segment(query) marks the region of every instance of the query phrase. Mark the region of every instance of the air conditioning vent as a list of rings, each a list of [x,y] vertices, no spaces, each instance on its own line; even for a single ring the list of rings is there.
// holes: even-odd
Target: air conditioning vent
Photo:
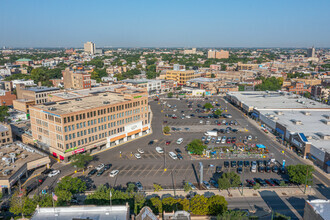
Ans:
[[[110,104],[110,101],[103,101],[103,104]]]

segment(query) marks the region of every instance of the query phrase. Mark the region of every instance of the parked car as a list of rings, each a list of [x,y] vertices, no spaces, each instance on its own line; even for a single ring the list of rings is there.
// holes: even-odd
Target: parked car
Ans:
[[[239,167],[243,167],[243,161],[238,161],[238,165]]]
[[[110,172],[109,176],[111,177],[115,177],[119,172],[119,170],[114,170]]]
[[[204,185],[206,189],[210,189],[211,188],[210,184],[206,181],[203,181],[203,185]]]
[[[140,148],[136,151],[138,151],[138,153],[143,154],[144,152],[144,150]]]
[[[237,162],[235,161],[231,161],[231,166],[232,168],[236,168],[237,164]]]
[[[141,182],[136,182],[135,185],[138,191],[142,191],[143,190],[143,186],[142,186]]]
[[[183,143],[183,138],[179,138],[176,143],[180,145],[181,144]]]
[[[277,179],[271,178],[271,179],[275,184],[279,186],[280,184],[281,186],[281,181]]]
[[[268,185],[272,186],[276,186],[275,185],[273,181],[269,179],[265,179],[265,181]]]
[[[278,173],[279,169],[278,170],[278,166],[275,165],[274,167],[273,165],[272,172],[277,173]]]
[[[271,167],[270,166],[266,166],[265,171],[268,173],[272,172],[271,171]]]
[[[279,169],[279,173],[285,174],[286,172],[285,168],[284,167],[280,167]]]
[[[168,145],[172,142],[170,141],[166,141],[165,144]]]
[[[229,168],[229,161],[224,161],[224,166],[225,168]]]
[[[190,187],[194,190],[196,189],[195,185],[193,183],[189,182],[187,182]]]
[[[109,170],[111,168],[112,164],[107,164],[104,166],[104,170]]]
[[[206,139],[206,136],[203,136],[201,140],[202,140],[203,143]]]
[[[248,140],[252,140],[252,136],[250,134],[247,138]]]
[[[216,173],[221,173],[222,169],[222,166],[216,166]]]
[[[264,167],[258,167],[258,172],[263,173],[264,173],[264,169],[265,171]]]
[[[95,174],[97,171],[96,169],[92,169],[88,174],[87,176],[89,177]]]
[[[102,169],[97,172],[97,176],[101,176],[105,171],[106,170]]]
[[[156,152],[162,154],[160,153],[164,153],[164,151],[161,147],[157,147],[155,148]]]
[[[48,175],[48,177],[52,177],[58,175],[60,172],[60,170],[55,170],[51,171]]]
[[[174,160],[178,159],[176,154],[173,152],[169,152],[169,156]]]
[[[102,163],[103,164],[99,164],[96,168],[97,171],[98,169],[98,171],[104,168],[105,165]]]
[[[252,180],[247,179],[246,181],[248,184],[248,185],[252,186],[256,185],[256,182],[255,181],[251,179]]]
[[[237,169],[237,173],[240,174],[242,174],[242,170],[243,172],[242,167],[238,167]]]
[[[183,159],[182,155],[179,153],[178,152],[177,157],[180,161],[181,160]]]
[[[219,188],[219,186],[216,180],[212,179],[208,182],[216,188]]]
[[[174,150],[178,153],[182,153],[182,151],[178,148],[177,148]]]
[[[244,167],[249,167],[250,165],[250,161],[244,161]]]
[[[135,153],[134,155],[137,159],[141,159],[141,155],[139,153]]]
[[[152,140],[150,141],[149,141],[148,145],[150,145],[154,144],[154,141]]]

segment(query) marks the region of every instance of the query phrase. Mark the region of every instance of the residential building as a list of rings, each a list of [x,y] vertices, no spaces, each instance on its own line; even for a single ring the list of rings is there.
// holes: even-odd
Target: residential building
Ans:
[[[0,123],[0,144],[1,146],[5,145],[10,144],[13,142],[12,131],[10,124],[2,123]]]
[[[237,64],[237,70],[252,70],[257,69],[259,68],[259,64],[246,64],[239,62]]]
[[[12,106],[13,104],[13,99],[14,101],[16,99],[16,95],[11,92],[12,91],[0,90],[0,106],[6,105],[7,106]]]
[[[305,92],[309,92],[310,94],[311,90],[311,86],[304,84],[306,83],[300,82],[295,82],[297,83],[292,83],[290,86],[282,88],[288,92],[292,92],[298,94],[304,94]]]
[[[47,103],[30,107],[31,127],[33,138],[39,146],[61,160],[67,161],[73,155],[79,153],[96,151],[102,149],[109,148],[137,137],[145,135],[150,132],[152,115],[148,103],[148,94],[146,90],[138,88],[121,85],[111,91],[101,92],[96,92],[84,91],[90,95],[79,98],[68,99],[62,101]]]
[[[142,88],[146,88],[149,94],[156,94],[160,93],[162,86],[162,80],[150,79],[128,79],[126,80],[122,80],[122,82]]]
[[[8,91],[12,91],[13,89],[13,83],[10,81],[0,81],[0,89]]]
[[[54,87],[47,87],[43,86],[33,87],[26,87],[23,85],[17,85],[16,90],[17,94],[17,98],[20,99],[32,100],[35,101],[35,104],[40,104],[45,103],[49,101],[49,95],[53,93],[57,92],[61,89]]]
[[[34,86],[36,85],[33,80],[14,80],[12,81],[13,87],[14,88],[16,88],[16,85],[20,84],[24,84],[26,86]]]
[[[306,200],[304,211],[303,219],[306,220],[325,220],[330,219],[330,200],[316,199],[312,200]]]
[[[173,80],[177,82],[179,86],[180,85],[186,85],[187,81],[188,81],[195,78],[204,77],[211,77],[211,72],[201,72],[193,70],[168,70],[170,71],[166,71],[165,79],[168,80]]]
[[[312,97],[316,98],[317,99],[325,100],[329,100],[330,92],[330,88],[326,88],[320,85],[315,85],[311,87],[311,93]]]
[[[203,55],[203,52],[201,51],[197,51],[196,48],[191,48],[193,49],[186,49],[182,52],[186,55],[191,55],[195,54],[199,55]]]
[[[35,101],[34,100],[26,99],[15,99],[17,100],[13,100],[13,108],[19,111],[25,112],[25,113],[29,114],[29,108],[30,106],[35,104]]]
[[[64,88],[67,89],[82,89],[91,88],[91,74],[87,72],[82,68],[73,68],[69,67],[62,71],[63,77]]]
[[[0,190],[5,193],[8,189],[8,194],[12,193],[11,192],[11,187],[22,177],[28,178],[28,171],[33,170],[40,167],[45,166],[50,164],[49,156],[39,151],[33,147],[24,144],[20,142],[16,142],[4,145],[0,147],[0,154],[3,155],[2,159],[2,163],[0,164],[0,168],[2,171],[0,174]]]
[[[57,208],[49,207],[45,207],[41,208],[37,207],[35,212],[30,220],[59,220],[57,219],[66,220],[108,220],[112,219],[125,220],[130,220],[130,210],[128,204],[125,205],[101,206],[85,205],[81,206],[65,207],[55,207]],[[148,219],[142,218],[146,220]]]
[[[19,59],[14,63],[17,65],[24,66],[22,65],[30,66],[34,63],[33,62],[31,59],[21,58],[23,59]]]
[[[225,59],[229,58],[229,51],[225,51],[223,50],[219,51],[215,50],[209,50],[208,53],[208,57],[207,57],[208,59],[212,58],[219,59]]]
[[[94,55],[96,53],[95,44],[92,42],[86,42],[84,45],[84,52],[88,54]]]
[[[312,47],[307,49],[307,57],[315,58],[315,50],[314,46]]]

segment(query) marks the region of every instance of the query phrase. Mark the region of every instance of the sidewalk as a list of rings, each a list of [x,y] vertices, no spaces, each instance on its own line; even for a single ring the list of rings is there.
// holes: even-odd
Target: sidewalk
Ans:
[[[316,195],[314,188],[309,188],[306,190],[306,194],[303,193],[304,188],[277,188],[261,189],[257,190],[244,188],[243,191],[243,195],[241,195],[241,188],[238,189],[230,189],[229,191],[229,195],[227,190],[219,190],[215,189],[205,190],[191,190],[194,192],[201,195],[208,194],[212,194],[224,196],[226,198],[233,198],[256,197],[260,197],[260,193],[262,192],[266,197],[268,192],[270,197],[274,192],[280,197],[300,196],[309,195]],[[147,196],[150,195],[158,195],[161,197],[164,195],[170,195],[174,196],[174,190],[164,190],[157,192],[147,191],[145,192]],[[186,197],[189,193],[190,192],[185,192],[182,190],[176,190],[176,195]]]

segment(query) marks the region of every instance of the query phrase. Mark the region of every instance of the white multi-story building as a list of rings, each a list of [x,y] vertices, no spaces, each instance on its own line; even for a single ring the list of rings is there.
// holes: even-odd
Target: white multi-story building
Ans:
[[[92,42],[86,42],[84,45],[84,52],[86,52],[86,53],[94,55],[96,51],[95,46],[96,45]]]

